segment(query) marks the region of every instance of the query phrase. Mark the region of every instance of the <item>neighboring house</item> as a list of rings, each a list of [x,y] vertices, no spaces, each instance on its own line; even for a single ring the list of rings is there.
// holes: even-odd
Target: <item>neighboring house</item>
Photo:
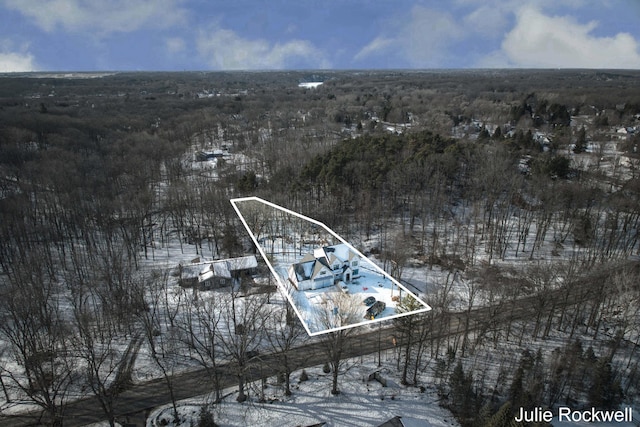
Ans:
[[[230,285],[232,282],[231,270],[230,272],[228,261],[224,260],[220,261],[216,261],[209,264],[201,271],[198,277],[198,290],[208,290],[222,287]]]
[[[220,150],[214,150],[213,152],[201,151],[197,151],[195,154],[195,160],[201,162],[211,160],[216,158],[220,158],[224,157],[224,152]]]
[[[352,250],[344,244],[337,244],[339,245],[328,246],[315,249],[313,254],[309,253],[301,260],[297,263],[291,265],[288,270],[289,281],[299,290],[313,290],[328,287],[340,281],[350,283],[359,273],[360,257]]]
[[[254,255],[243,257],[211,261],[186,264],[179,264],[179,271],[180,275],[179,282],[180,286],[187,287],[195,287],[201,290],[208,290],[237,284],[243,275],[249,274],[253,274],[257,268],[257,260]]]

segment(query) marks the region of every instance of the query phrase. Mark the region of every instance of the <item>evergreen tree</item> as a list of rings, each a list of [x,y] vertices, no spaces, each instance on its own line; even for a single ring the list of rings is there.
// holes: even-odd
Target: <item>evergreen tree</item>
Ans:
[[[587,147],[586,132],[584,126],[578,131],[576,142],[575,145],[573,149],[573,152],[577,154],[580,153],[585,152]]]
[[[595,407],[605,409],[615,409],[621,403],[623,395],[620,384],[610,364],[605,358],[601,358],[596,365],[593,375],[592,385],[588,393],[589,405]]]
[[[521,365],[517,370],[511,385],[509,392],[509,399],[515,407],[519,407],[523,406],[523,398],[524,390],[523,381],[524,371]]]
[[[515,422],[512,411],[512,405],[511,401],[506,401],[500,408],[484,425],[484,427],[511,427],[515,425]]]
[[[198,422],[197,427],[217,427],[217,424],[215,423],[213,415],[209,407],[203,404],[200,409],[198,416]]]
[[[500,126],[498,126],[494,132],[492,136],[492,138],[498,140],[502,139],[502,130]]]
[[[476,401],[472,386],[473,382],[473,376],[465,374],[461,361],[459,361],[452,373],[450,377],[450,408],[462,423],[466,420],[473,416]]]

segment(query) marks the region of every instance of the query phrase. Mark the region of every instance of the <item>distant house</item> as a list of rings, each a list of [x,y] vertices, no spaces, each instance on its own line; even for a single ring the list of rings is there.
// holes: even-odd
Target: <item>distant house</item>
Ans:
[[[339,244],[315,249],[313,254],[309,253],[300,261],[291,265],[288,270],[288,277],[290,282],[299,290],[312,290],[319,289],[331,286],[340,281],[350,283],[359,273],[360,257],[352,250],[344,244]]]
[[[208,290],[238,284],[243,274],[253,274],[257,268],[257,261],[256,256],[252,255],[243,257],[211,261],[183,264],[179,264],[179,285],[185,287],[194,287],[200,290]]]
[[[213,152],[201,151],[197,151],[195,154],[195,160],[201,162],[203,162],[217,158],[221,158],[224,157],[224,152],[220,150],[214,150]]]

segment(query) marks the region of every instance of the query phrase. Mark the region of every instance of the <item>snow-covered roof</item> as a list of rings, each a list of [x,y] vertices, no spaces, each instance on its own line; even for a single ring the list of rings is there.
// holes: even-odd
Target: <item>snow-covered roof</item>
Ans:
[[[298,87],[307,88],[316,88],[324,83],[322,82],[302,82],[298,84]]]
[[[236,271],[247,270],[257,268],[257,258],[253,255],[242,257],[220,260],[201,262],[181,265],[181,276],[183,279],[196,278],[201,282],[208,279],[214,275],[220,277],[231,278],[231,271]]]
[[[214,276],[214,272],[210,270],[205,272],[198,277],[198,280],[200,283],[205,281],[213,277]]]
[[[324,259],[321,258],[316,260],[313,271],[312,278],[316,278],[316,277],[320,276],[323,269],[326,269],[325,272],[330,271],[330,269],[328,265]]]
[[[181,265],[181,274],[182,278],[196,278],[203,274],[209,270],[210,270],[211,262],[205,262],[189,264]]]
[[[347,245],[343,244],[338,244],[336,245],[328,246],[320,248],[314,249],[314,255],[318,258],[326,258],[329,264],[333,263],[335,259],[337,259],[342,262],[350,261],[358,257]]]
[[[300,263],[293,264],[292,267],[298,281],[308,280],[316,278],[321,275],[322,270],[326,268],[329,272],[330,269],[325,259],[323,258],[314,258],[312,254],[307,254]]]
[[[230,272],[231,271],[245,270],[257,268],[258,264],[257,265],[257,260],[255,255],[248,256],[240,257],[236,258],[232,258],[224,261],[228,262]]]
[[[216,277],[220,277],[231,278],[231,274],[228,261],[224,260],[225,261],[217,261],[212,264],[213,268],[214,274]]]
[[[292,265],[297,281],[301,281],[310,279],[313,272],[313,269],[315,264],[315,260],[311,260],[309,261],[303,262]]]

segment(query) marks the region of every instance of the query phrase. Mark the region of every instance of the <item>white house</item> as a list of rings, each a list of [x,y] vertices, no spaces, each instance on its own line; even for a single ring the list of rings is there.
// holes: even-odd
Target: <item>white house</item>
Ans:
[[[339,281],[350,283],[359,273],[359,256],[347,246],[343,244],[339,244],[315,249],[313,254],[309,253],[300,261],[291,265],[288,270],[288,276],[291,283],[299,290],[312,290],[319,289],[331,286]]]

